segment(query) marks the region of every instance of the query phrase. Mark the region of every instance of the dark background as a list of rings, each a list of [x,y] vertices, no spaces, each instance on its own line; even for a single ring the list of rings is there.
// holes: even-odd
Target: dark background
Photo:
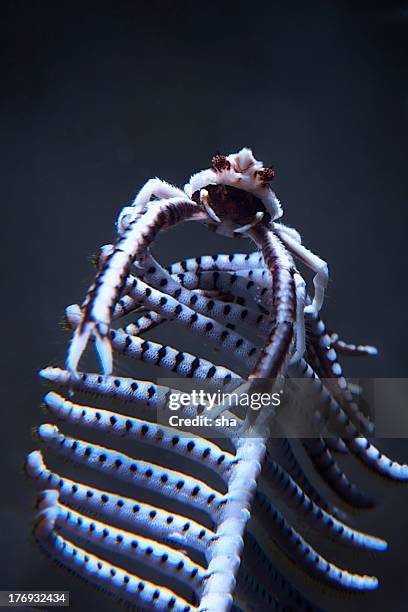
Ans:
[[[349,340],[377,344],[381,352],[377,360],[364,360],[351,371],[358,376],[406,377],[407,371],[406,258],[407,204],[406,200],[408,87],[407,80],[408,2],[199,2],[153,0],[128,2],[1,2],[1,127],[3,315],[1,366],[3,391],[1,536],[0,551],[0,589],[71,589],[77,611],[94,604],[107,611],[116,604],[66,574],[40,555],[30,538],[32,486],[23,477],[21,467],[25,454],[37,445],[30,438],[30,428],[44,419],[39,408],[41,389],[35,372],[44,365],[63,362],[67,339],[58,326],[65,305],[81,300],[93,273],[88,256],[113,238],[113,223],[120,208],[130,201],[147,177],[158,175],[182,186],[192,172],[207,166],[214,152],[228,153],[248,144],[259,158],[277,169],[276,190],[284,205],[286,222],[300,230],[306,244],[330,263],[331,281],[324,310],[325,318]],[[357,524],[389,539],[390,549],[384,557],[360,554],[355,560],[355,570],[379,575],[382,585],[378,592],[360,597],[318,592],[309,582],[305,588],[331,609],[406,610],[407,489],[377,481],[370,484],[378,493],[380,508],[357,519]],[[188,230],[165,236],[162,250],[168,260],[198,254],[216,252],[243,248],[190,225]],[[408,460],[408,444],[392,440],[384,445],[400,458]],[[365,483],[366,476],[360,469],[355,478]]]

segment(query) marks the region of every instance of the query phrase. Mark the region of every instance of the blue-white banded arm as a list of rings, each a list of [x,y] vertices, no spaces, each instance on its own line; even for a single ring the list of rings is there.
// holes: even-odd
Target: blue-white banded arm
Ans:
[[[222,382],[225,391],[236,387],[240,382],[238,374],[230,369],[185,351],[180,350],[171,346],[149,340],[127,333],[120,329],[111,329],[109,335],[113,351],[135,360],[139,360],[152,365],[157,365],[160,369],[170,371],[187,378],[204,379],[209,388],[218,387]],[[77,307],[71,305],[66,312],[66,317],[71,327],[75,328],[78,323],[78,314]]]
[[[269,313],[268,309],[261,306],[261,302],[267,304],[271,296],[271,281],[262,285],[253,277],[268,277],[269,273],[265,269],[254,271],[260,273],[253,276],[251,271],[234,273],[226,273],[211,272],[200,274],[200,280],[192,273],[173,277],[182,286],[193,293],[188,304],[193,310],[198,311],[194,303],[200,301],[205,303],[205,307],[201,308],[202,313],[213,314],[216,309],[218,318],[222,317],[229,327],[242,323],[247,327],[251,327],[251,320],[257,326],[270,327],[273,323],[267,323]],[[134,335],[141,335],[167,320],[165,316],[152,309],[142,309],[142,315],[129,327]],[[113,314],[114,318],[133,312],[137,313],[140,308],[140,300],[125,294],[117,303]],[[247,304],[248,300],[240,296],[249,292],[254,302],[255,310]],[[232,296],[231,291],[238,296],[233,303],[225,297]],[[206,293],[211,292],[212,296],[204,295],[200,296],[200,291]],[[200,285],[200,289],[193,289],[196,284]],[[192,280],[186,277],[193,275]]]
[[[193,461],[210,469],[226,479],[230,470],[236,461],[236,456],[224,450],[212,441],[193,434],[184,435],[175,429],[157,424],[147,420],[133,417],[109,410],[91,407],[75,403],[54,392],[49,392],[43,399],[48,412],[60,419],[86,428],[98,430],[108,434],[123,437],[145,444],[149,444],[164,451],[169,451],[182,457],[189,461]]]
[[[371,590],[377,588],[378,580],[374,577],[352,573],[335,565],[321,555],[309,544],[302,537],[296,530],[289,525],[279,510],[261,493],[257,492],[255,499],[255,505],[257,512],[254,518],[255,525],[259,521],[259,530],[263,529],[262,525],[268,521],[269,529],[264,535],[265,546],[269,547],[271,541],[277,546],[299,567],[322,582],[338,588],[352,591]],[[254,525],[254,535],[258,533]]]
[[[135,279],[135,283],[129,295],[137,300],[143,299],[145,306],[166,318],[202,336],[224,350],[231,353],[238,359],[245,362],[251,368],[256,359],[255,355],[256,351],[250,341],[226,326],[214,320],[210,317],[199,313],[189,306],[181,303],[178,299],[151,287],[139,279]],[[132,328],[129,324],[125,330],[132,335]]]
[[[168,388],[151,382],[142,380],[137,380],[127,377],[103,376],[99,374],[89,373],[82,373],[77,377],[72,375],[69,371],[54,367],[48,367],[40,371],[39,375],[45,382],[52,383],[58,387],[64,388],[101,397],[111,398],[116,400],[129,402],[142,408],[153,410],[163,409],[167,404],[169,393],[172,391]]]
[[[239,267],[247,256],[238,253],[236,266],[237,272],[227,271],[188,272],[181,275],[173,275],[173,280],[190,290],[200,289],[206,291],[215,289],[218,291],[237,294],[241,296],[249,294],[261,312],[251,314],[257,326],[267,320],[268,309],[260,308],[260,302],[268,304],[272,294],[272,278],[266,268],[240,270]],[[142,303],[140,294],[133,298],[129,293],[135,281],[133,276],[129,275],[126,285],[126,294],[119,299],[115,307],[113,315],[116,318],[132,312],[140,307]],[[127,329],[134,335],[141,335],[166,320],[164,316],[153,310],[148,310]],[[222,309],[222,317],[232,326],[232,322],[226,320],[232,309],[232,320],[248,323],[251,313],[248,307],[234,310],[231,304],[223,304]],[[205,313],[214,308],[214,299],[207,298],[201,311]],[[186,303],[196,311],[194,303],[200,296],[190,294],[189,303],[185,299]],[[241,306],[245,306],[246,299],[242,297],[236,302]],[[214,260],[210,256],[203,258],[205,264],[206,259]],[[219,311],[222,305],[217,304]]]
[[[237,586],[234,592],[234,606],[232,609],[236,612],[236,610],[243,611],[248,610],[265,609],[269,612],[284,612],[285,608],[280,603],[277,597],[270,591],[268,586],[261,585],[254,572],[253,568],[251,568],[242,561],[238,574]]]
[[[235,303],[228,306],[222,301],[215,298],[209,298],[202,294],[194,292],[186,288],[166,271],[150,254],[145,261],[146,270],[143,275],[144,279],[152,286],[160,289],[167,294],[177,298],[180,303],[188,306],[196,312],[213,318],[217,320],[221,319],[224,324],[233,325],[242,324],[251,328],[251,332],[255,333],[261,337],[270,332],[271,326],[271,322],[270,317],[244,306]]]
[[[137,275],[144,282],[149,281],[149,285],[162,290],[166,293],[179,298],[180,287],[184,288],[182,302],[188,305],[198,312],[205,314],[214,313],[218,304],[208,307],[208,302],[215,297],[213,292],[231,294],[232,290],[236,296],[243,296],[235,301],[238,305],[245,306],[249,296],[254,300],[256,307],[263,297],[267,302],[268,295],[270,298],[272,291],[272,281],[268,269],[260,269],[232,272],[223,272],[187,273],[180,275],[169,275],[165,268],[161,268],[163,275],[154,274],[154,277],[160,276],[154,283],[147,273]],[[136,276],[129,274],[122,293],[115,306],[112,315],[112,319],[116,319],[133,312],[146,311],[143,301],[138,295],[131,297],[132,289],[134,289]],[[156,266],[152,266],[146,270],[157,270]],[[167,277],[169,281],[164,283]],[[268,311],[263,311],[265,315]]]
[[[191,612],[198,609],[169,589],[141,578],[81,548],[59,534],[55,527],[59,512],[57,507],[46,504],[37,514],[33,529],[34,536],[42,549],[56,561],[85,580],[131,605],[154,610],[173,610],[173,612]]]
[[[261,251],[256,251],[249,254],[243,253],[205,255],[176,262],[168,266],[168,270],[171,275],[183,274],[188,272],[223,271],[233,271],[258,268],[266,266]]]
[[[283,437],[272,437],[267,444],[267,459],[277,461],[308,496],[314,503],[334,516],[338,518],[344,518],[344,514],[316,488],[312,481],[306,474],[297,455],[294,452],[292,447],[293,441]]]
[[[105,521],[112,520],[129,530],[144,534],[159,541],[172,543],[198,552],[205,555],[211,541],[215,534],[211,529],[192,519],[160,507],[106,490],[101,490],[61,475],[49,469],[44,462],[41,451],[36,450],[29,453],[25,465],[25,471],[28,477],[33,480],[37,489],[41,490],[46,488],[58,490],[61,500],[70,505],[79,508],[91,514],[102,517]]]
[[[222,493],[196,478],[184,473],[145,461],[133,458],[116,450],[64,435],[55,425],[43,424],[37,428],[37,436],[45,446],[51,449],[58,455],[107,475],[115,479],[130,483],[156,492],[165,497],[171,498],[187,505],[203,511],[215,520],[225,499]]]
[[[302,377],[310,383],[316,394],[316,409],[321,416],[322,424],[328,424],[335,427],[337,432],[343,439],[348,449],[354,453],[364,463],[378,473],[393,480],[398,480],[403,481],[408,480],[408,465],[392,460],[380,451],[366,438],[362,436],[333,397],[320,381],[311,367],[303,360],[292,366],[292,375]]]
[[[79,538],[81,542],[91,544],[105,551],[129,558],[132,562],[138,562],[162,574],[171,576],[199,595],[201,591],[206,572],[204,567],[192,561],[188,555],[180,551],[151,539],[108,524],[70,508],[59,501],[59,494],[57,490],[45,490],[39,494],[37,506],[40,511],[46,508],[51,508],[56,510],[55,526],[75,538]]]
[[[244,306],[246,301],[242,296],[249,294],[257,305],[262,302],[269,303],[272,295],[272,279],[267,268],[252,268],[240,269],[240,266],[254,261],[256,265],[263,265],[263,258],[256,253],[251,255],[239,254],[232,256],[220,256],[220,261],[226,260],[228,264],[231,258],[234,262],[233,269],[237,270],[220,272],[216,270],[204,272],[199,271],[195,272],[191,271],[178,276],[173,274],[173,280],[183,285],[186,289],[195,290],[200,283],[203,290],[212,289],[222,290],[229,293],[232,291],[242,297],[237,303]],[[159,314],[153,310],[146,310],[143,306],[143,301],[139,298],[131,297],[129,293],[134,285],[134,276],[129,274],[120,298],[116,302],[112,315],[113,320],[141,309],[146,312],[132,325],[132,334],[137,335],[142,334],[166,320],[164,316]],[[208,260],[213,263],[214,258],[210,256],[203,256],[204,266],[207,260],[207,267],[214,268],[215,264],[208,264]],[[113,245],[106,245],[100,250],[110,255],[113,249]],[[267,315],[269,310],[261,308],[261,313],[252,316],[259,322],[260,314]],[[198,262],[201,258],[196,258],[194,268],[199,268]],[[223,314],[224,318],[228,313],[231,306],[227,306],[227,310]],[[234,315],[235,319],[243,313],[237,311]],[[193,270],[192,265],[187,266]],[[191,296],[194,302],[195,297]]]
[[[279,240],[272,232],[268,232],[259,227],[251,229],[250,235],[263,251],[263,257],[270,271],[273,283],[278,281],[279,291],[273,293],[273,310],[275,318],[275,324],[265,347],[260,353],[255,370],[250,375],[254,378],[261,377],[275,377],[281,368],[289,352],[293,335],[293,325],[297,315],[294,311],[296,300],[296,289],[294,279],[295,270],[292,259],[288,256]],[[285,348],[279,351],[277,347],[281,339],[285,339]],[[156,308],[154,304],[150,307],[161,315],[167,315]],[[136,300],[140,299],[138,294]]]
[[[260,269],[240,270],[235,272],[229,271],[225,271],[189,272],[173,276],[178,282],[186,288],[195,291],[199,290],[209,292],[215,291],[222,295],[231,295],[238,301],[242,301],[243,305],[252,301],[262,313],[268,314],[272,298],[273,288],[273,282],[269,272],[266,268],[258,268]]]
[[[360,489],[356,484],[351,482],[349,478],[334,458],[324,439],[320,438],[306,438],[302,439],[302,443],[307,455],[312,463],[316,471],[331,489],[344,501],[350,505],[357,508],[371,508],[375,506],[375,500],[369,495]]]
[[[273,276],[266,267],[256,269],[231,271],[225,271],[221,273],[217,271],[204,273],[200,272],[188,272],[183,275],[179,275],[180,284],[187,282],[193,287],[206,288],[203,276],[207,275],[208,287],[232,291],[244,294],[250,294],[255,303],[264,306],[261,314],[253,313],[252,317],[246,321],[249,325],[254,318],[256,330],[260,322],[267,327],[267,332],[271,334],[276,324],[275,311],[270,312],[273,301],[273,291],[274,283]],[[296,297],[296,349],[291,358],[294,362],[302,357],[306,347],[304,313],[306,302],[306,283],[301,275],[296,270],[293,275]],[[288,266],[294,267],[293,261],[288,257]],[[242,321],[243,312],[240,317],[236,317],[237,322]],[[228,311],[232,310],[232,305],[227,305]]]
[[[69,371],[58,368],[49,367],[40,372],[41,379],[49,383],[53,383],[59,387],[69,389],[70,393],[76,392],[91,394],[100,398],[108,398],[120,402],[125,401],[145,411],[144,414],[148,417],[156,416],[160,413],[167,417],[170,397],[174,393],[178,394],[179,390],[148,381],[138,380],[126,377],[103,376],[99,374],[83,373],[74,377]],[[181,405],[178,412],[185,417],[192,418],[197,415],[197,404],[192,401],[186,405]],[[222,404],[215,404],[211,412],[205,414],[215,416],[215,412],[224,413],[226,417],[232,416],[228,410],[229,406]],[[226,426],[214,424],[213,429],[220,435],[224,437],[230,432]],[[222,380],[227,385],[233,379],[228,376]]]
[[[154,329],[168,320],[165,317],[157,313],[152,310],[148,309],[140,316],[127,326],[127,331],[130,335],[137,336],[143,336],[147,332]]]
[[[272,293],[272,279],[269,272],[265,267],[262,255],[258,251],[251,254],[241,254],[210,256],[204,256],[171,264],[167,269],[160,266],[161,270],[171,278],[188,289],[193,291],[199,289],[206,291],[216,290],[220,292],[234,292],[242,297],[243,304],[247,301],[243,296],[251,296],[257,302],[263,297]],[[137,302],[128,296],[129,291],[132,287],[134,275],[129,274],[123,287],[121,297],[116,304],[113,313],[113,318],[117,318],[143,306],[142,302]],[[137,267],[134,271],[135,275],[156,285],[150,276],[150,272],[155,272],[157,276],[156,265],[147,266],[145,258],[143,267]],[[108,244],[101,247],[97,258],[98,266],[110,256],[114,249],[114,245]],[[162,277],[159,282],[164,282]]]
[[[358,548],[381,551],[386,550],[387,544],[384,540],[364,533],[349,526],[322,508],[313,501],[294,480],[276,461],[266,458],[260,482],[260,489],[267,497],[276,499],[277,494],[290,507],[296,509],[299,517],[314,529],[329,537],[334,541],[338,541],[346,545]]]
[[[247,574],[242,577],[246,582],[255,578],[255,590],[261,591],[266,588],[267,597],[271,592],[283,610],[292,610],[312,612],[323,612],[311,602],[295,588],[288,579],[280,572],[275,563],[264,551],[261,544],[251,533],[247,532],[245,536],[245,542],[242,562]]]
[[[332,345],[330,337],[327,333],[324,322],[318,316],[308,316],[308,325],[313,348],[318,358],[319,366],[316,370],[320,377],[326,385],[330,385],[330,390],[335,398],[343,408],[347,415],[357,428],[360,428],[364,435],[374,435],[374,424],[370,421],[369,417],[362,412],[356,402],[345,378],[334,347]]]

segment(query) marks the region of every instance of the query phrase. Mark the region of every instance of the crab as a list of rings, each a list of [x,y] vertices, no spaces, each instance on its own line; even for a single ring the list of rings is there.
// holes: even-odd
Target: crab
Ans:
[[[168,229],[184,221],[199,221],[221,235],[229,237],[248,237],[253,240],[262,254],[274,287],[271,299],[272,327],[249,379],[275,379],[283,372],[287,364],[300,360],[305,350],[304,314],[317,314],[322,307],[329,276],[327,263],[304,246],[297,231],[278,222],[284,211],[271,186],[275,173],[273,169],[256,160],[250,148],[244,148],[235,154],[213,156],[211,167],[192,175],[188,183],[181,189],[158,178],[149,179],[137,194],[131,206],[125,206],[120,212],[116,225],[118,237],[101,262],[95,279],[88,291],[81,308],[81,320],[74,333],[67,354],[66,367],[75,377],[79,362],[89,342],[93,338],[104,375],[110,375],[113,367],[109,330],[113,311],[123,291],[133,265],[143,266],[150,256],[149,250],[160,231]],[[314,298],[307,304],[306,283],[296,267],[294,257],[314,271]]]

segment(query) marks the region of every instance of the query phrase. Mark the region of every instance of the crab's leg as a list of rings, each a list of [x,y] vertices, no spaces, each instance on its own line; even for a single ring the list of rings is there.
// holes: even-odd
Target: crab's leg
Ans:
[[[206,214],[200,206],[186,198],[173,198],[152,203],[142,216],[138,216],[130,222],[127,229],[114,245],[114,249],[102,264],[94,282],[90,288],[83,304],[83,317],[81,323],[75,332],[68,351],[67,360],[67,367],[71,372],[75,373],[80,358],[86,347],[91,335],[95,337],[96,346],[105,374],[109,374],[112,369],[111,347],[107,336],[114,306],[120,295],[127,278],[131,266],[135,259],[143,255],[160,230],[167,229],[183,221],[192,220],[202,220],[206,219]]]
[[[296,290],[294,276],[296,271],[280,239],[274,233],[263,226],[259,225],[252,229],[249,235],[261,248],[266,265],[272,277],[274,289],[272,297],[272,311],[275,317],[275,326],[268,338],[250,378],[276,378],[288,357],[294,334],[294,327],[296,319]]]
[[[278,232],[279,233],[283,233],[289,236],[294,240],[300,244],[302,243],[301,237],[298,231],[295,229],[278,222],[274,222],[274,227]]]
[[[188,352],[179,350],[171,346],[145,339],[135,335],[131,335],[119,329],[110,329],[109,336],[113,350],[130,358],[154,365],[164,370],[174,372],[183,377],[201,379],[206,380],[210,388],[214,385],[217,389],[221,382],[225,391],[235,387],[239,381],[239,375],[227,368],[215,364],[210,361]],[[78,325],[79,313],[72,306],[67,309],[67,318],[73,330]]]
[[[121,234],[126,230],[130,222],[136,218],[136,216],[141,214],[146,206],[153,196],[157,198],[164,199],[175,197],[184,199],[186,196],[185,192],[179,188],[164,181],[156,177],[149,179],[139,191],[131,205],[123,208],[120,213],[116,224],[118,233]]]
[[[298,240],[291,236],[288,232],[277,229],[277,233],[284,244],[288,249],[292,253],[297,257],[305,264],[313,270],[316,274],[313,281],[315,288],[315,295],[310,309],[315,312],[318,312],[321,308],[323,304],[325,291],[328,283],[329,275],[327,263],[302,245]]]

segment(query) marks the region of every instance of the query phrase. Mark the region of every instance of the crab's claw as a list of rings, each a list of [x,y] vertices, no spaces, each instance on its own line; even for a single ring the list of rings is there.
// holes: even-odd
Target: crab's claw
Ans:
[[[78,322],[71,341],[68,351],[66,362],[67,369],[71,372],[74,377],[77,377],[77,367],[82,355],[91,339],[95,340],[95,345],[104,375],[109,375],[112,371],[112,351],[110,342],[107,335],[107,326],[90,320]],[[69,313],[70,307],[67,310],[67,318],[72,320]]]

